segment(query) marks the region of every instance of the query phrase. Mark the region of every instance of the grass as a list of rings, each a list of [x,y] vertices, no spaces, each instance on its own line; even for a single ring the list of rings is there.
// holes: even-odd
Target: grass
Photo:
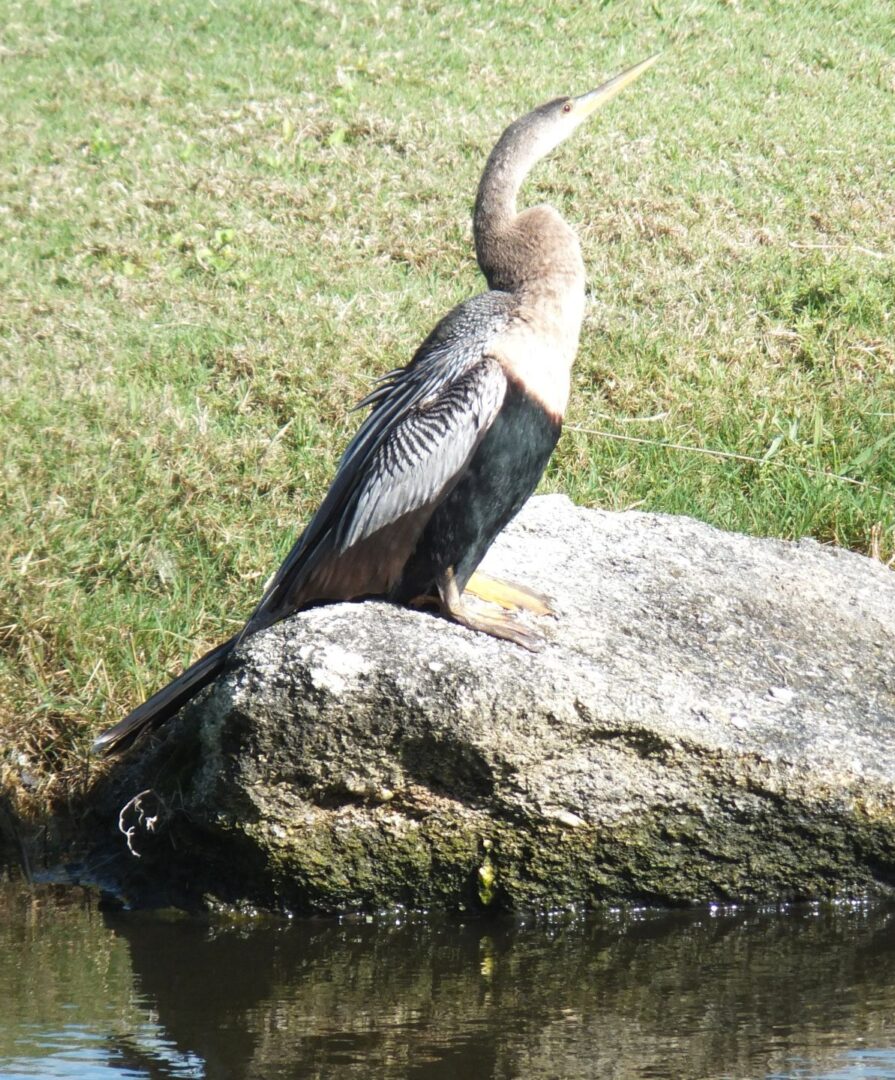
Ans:
[[[21,805],[59,800],[90,776],[89,739],[240,623],[321,495],[357,418],[346,413],[377,373],[403,363],[441,312],[481,288],[470,245],[469,209],[484,155],[506,121],[556,92],[579,92],[660,47],[668,51],[658,66],[532,176],[524,198],[554,202],[581,234],[591,293],[566,432],[543,485],[585,504],[691,514],[725,528],[785,537],[813,536],[891,561],[895,555],[895,202],[895,24],[875,0],[577,3],[282,2],[5,0],[0,39],[0,415],[3,436],[0,553],[0,781]]]

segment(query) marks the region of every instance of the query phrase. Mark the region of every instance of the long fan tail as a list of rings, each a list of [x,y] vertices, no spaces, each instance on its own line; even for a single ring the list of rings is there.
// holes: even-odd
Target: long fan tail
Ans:
[[[212,649],[189,667],[182,674],[135,709],[117,724],[100,735],[92,745],[93,753],[106,754],[119,749],[134,739],[146,728],[159,726],[173,716],[193,697],[219,674],[237,641],[238,635]]]

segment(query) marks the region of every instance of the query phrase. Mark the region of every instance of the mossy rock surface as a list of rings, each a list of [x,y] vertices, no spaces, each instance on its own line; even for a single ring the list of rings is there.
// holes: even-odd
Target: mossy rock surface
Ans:
[[[559,496],[533,500],[488,556],[486,569],[548,592],[560,617],[534,619],[549,640],[537,655],[425,614],[374,602],[310,610],[248,641],[220,681],[171,725],[113,771],[103,795],[106,814],[143,790],[143,814],[124,815],[140,858],[120,880],[133,902],[221,903],[332,912],[392,907],[531,910],[621,902],[674,903],[757,901],[890,894],[895,876],[895,574],[869,559],[812,543],[793,544],[726,534],[689,519],[581,510]]]

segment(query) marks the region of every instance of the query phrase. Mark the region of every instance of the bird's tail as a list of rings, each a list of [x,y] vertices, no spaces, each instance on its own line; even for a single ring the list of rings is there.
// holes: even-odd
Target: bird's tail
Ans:
[[[135,709],[117,724],[100,735],[95,741],[92,748],[95,753],[107,753],[122,748],[146,728],[158,726],[177,713],[182,706],[207,685],[219,674],[236,643],[238,635],[212,649],[189,667],[182,674]]]

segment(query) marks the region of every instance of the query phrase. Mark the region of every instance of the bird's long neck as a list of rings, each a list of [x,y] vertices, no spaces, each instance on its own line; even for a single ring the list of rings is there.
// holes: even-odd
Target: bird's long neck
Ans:
[[[478,188],[473,223],[477,259],[490,288],[510,292],[529,304],[554,306],[566,300],[576,303],[584,294],[584,268],[577,236],[556,210],[548,206],[539,206],[517,213],[517,198],[520,187],[533,165],[551,149],[520,137],[517,125],[511,125],[500,139],[489,157]]]
[[[533,165],[552,147],[527,140],[519,122],[507,129],[490,156],[479,185],[474,216],[474,230],[477,258],[490,287],[511,293],[516,301],[514,319],[495,345],[503,365],[552,416],[561,419],[567,401],[571,367],[576,353],[585,304],[585,269],[576,235],[555,209],[541,204],[517,214],[516,201],[520,186]]]

